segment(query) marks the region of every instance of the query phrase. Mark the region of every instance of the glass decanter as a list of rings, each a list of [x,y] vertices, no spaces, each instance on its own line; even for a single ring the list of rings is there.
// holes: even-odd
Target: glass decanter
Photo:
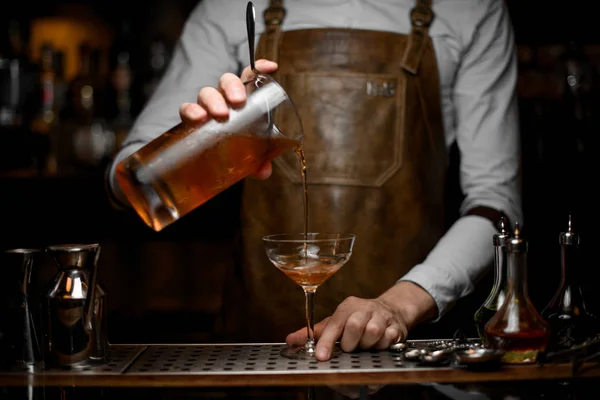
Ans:
[[[503,304],[506,297],[507,289],[506,267],[507,261],[506,245],[510,237],[510,235],[506,229],[506,222],[504,217],[502,217],[499,224],[500,232],[493,235],[493,243],[495,251],[494,264],[494,279],[492,288],[490,293],[485,301],[474,315],[474,320],[479,338],[484,346],[488,346],[487,338],[485,336],[485,326]]]
[[[559,243],[561,247],[561,280],[555,295],[542,312],[542,315],[550,325],[551,333],[549,347],[555,350],[562,350],[581,343],[596,336],[599,332],[599,327],[597,317],[587,310],[582,290],[579,281],[579,272],[578,263],[580,236],[572,230],[572,220],[570,215],[567,232],[561,232],[559,236]]]
[[[523,240],[518,224],[515,224],[513,236],[507,243],[507,296],[501,307],[485,326],[485,334],[490,348],[498,349],[504,352],[502,362],[512,364],[526,364],[535,363],[540,352],[544,352],[548,343],[550,332],[549,325],[538,312],[529,297],[527,279],[527,256],[528,252],[527,241]]]

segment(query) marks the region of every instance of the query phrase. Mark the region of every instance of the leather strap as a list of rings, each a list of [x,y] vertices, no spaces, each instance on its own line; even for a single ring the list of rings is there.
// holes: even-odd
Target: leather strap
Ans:
[[[281,25],[286,15],[286,12],[283,6],[283,0],[270,0],[269,7],[264,11],[263,15],[265,23],[265,47],[267,47],[266,51],[257,48],[257,54],[260,50],[261,54],[266,54],[268,59],[277,63],[279,55],[279,47],[281,36]]]
[[[425,44],[428,39],[428,31],[434,17],[431,5],[432,0],[416,0],[415,6],[411,11],[410,15],[412,28],[409,38],[401,63],[402,68],[408,72],[417,75]],[[265,22],[265,46],[269,48],[264,52],[271,61],[278,61],[278,52],[281,35],[281,25],[286,15],[285,9],[283,6],[283,0],[270,0],[269,7],[264,11],[263,15]]]
[[[434,17],[431,5],[432,0],[416,0],[416,5],[411,11],[410,15],[412,28],[403,57],[401,61],[401,65],[403,69],[412,74],[417,74],[419,67],[425,44],[428,39],[428,31]]]

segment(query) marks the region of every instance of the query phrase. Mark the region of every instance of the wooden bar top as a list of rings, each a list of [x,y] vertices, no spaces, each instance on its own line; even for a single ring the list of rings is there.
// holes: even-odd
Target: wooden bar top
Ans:
[[[496,371],[483,372],[452,369],[388,372],[332,372],[273,374],[234,374],[230,373],[214,374],[174,373],[118,374],[119,373],[97,375],[72,373],[68,374],[46,374],[42,373],[28,374],[0,373],[0,386],[28,386],[123,387],[240,387],[347,385],[373,385],[434,383],[476,383],[508,381],[508,382],[542,380],[568,380],[572,378],[570,365],[540,366],[524,366],[504,368]],[[597,368],[584,368],[577,378],[600,378]]]

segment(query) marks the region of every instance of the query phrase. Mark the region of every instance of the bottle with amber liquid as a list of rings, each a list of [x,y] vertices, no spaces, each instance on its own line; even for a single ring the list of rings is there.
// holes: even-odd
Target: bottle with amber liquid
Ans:
[[[501,307],[490,320],[485,328],[485,334],[490,348],[497,349],[504,351],[502,362],[510,364],[528,364],[536,362],[539,354],[546,350],[550,334],[550,329],[548,324],[538,312],[528,296],[527,269],[527,263],[528,247],[527,242],[522,238],[518,224],[515,224],[513,236],[507,243],[507,296]]]
[[[558,288],[552,299],[542,312],[543,316],[549,324],[552,332],[549,344],[549,348],[553,350],[562,350],[582,343],[587,340],[595,337],[599,333],[597,317],[587,310],[582,290],[579,281],[578,261],[580,236],[572,230],[572,220],[569,215],[568,230],[559,234],[559,243],[561,247],[561,280]]]
[[[476,312],[474,315],[474,320],[478,335],[483,345],[487,347],[488,343],[485,334],[485,326],[503,304],[507,293],[507,279],[506,275],[507,271],[507,257],[506,246],[509,239],[510,235],[506,228],[506,222],[503,216],[500,221],[500,232],[493,235],[493,243],[495,252],[494,263],[494,279],[491,291],[486,300]]]

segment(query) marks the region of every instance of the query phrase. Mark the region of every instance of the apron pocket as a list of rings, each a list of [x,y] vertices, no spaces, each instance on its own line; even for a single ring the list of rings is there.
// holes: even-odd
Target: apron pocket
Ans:
[[[403,155],[405,80],[404,75],[327,72],[323,73],[304,73],[279,75],[279,81],[294,102],[302,121],[304,132],[303,147],[307,162],[309,184],[323,184],[380,187],[401,168]],[[292,182],[301,183],[297,156],[291,151],[273,161]]]

